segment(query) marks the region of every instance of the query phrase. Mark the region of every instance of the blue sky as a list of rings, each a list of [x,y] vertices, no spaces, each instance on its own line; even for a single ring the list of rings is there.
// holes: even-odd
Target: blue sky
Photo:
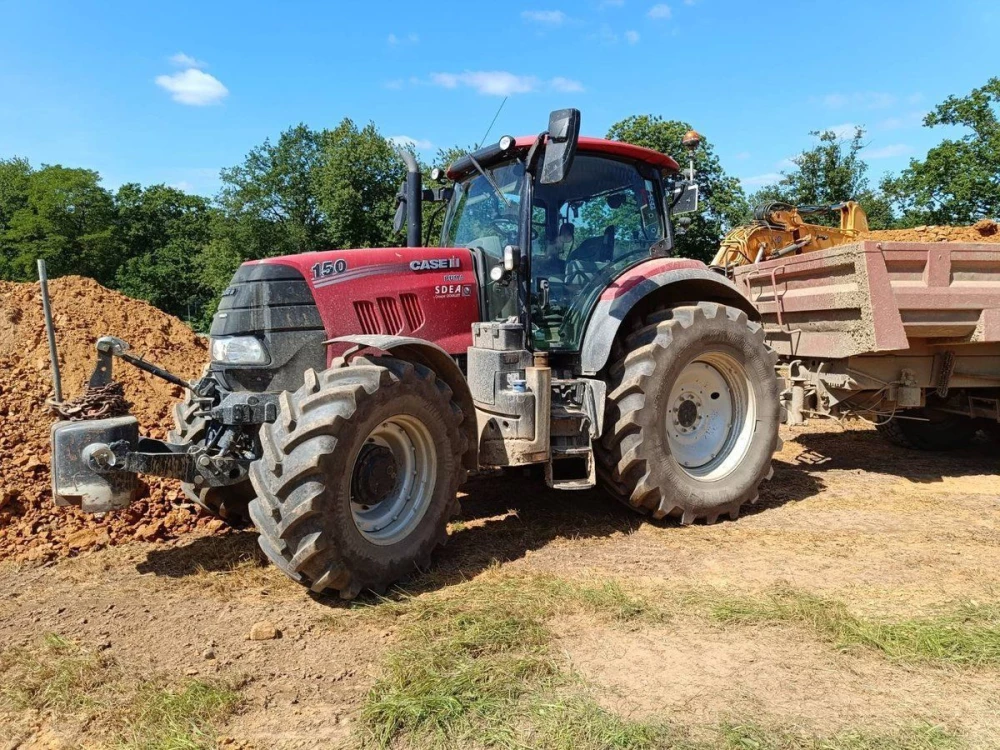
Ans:
[[[571,105],[582,109],[584,134],[603,135],[610,124],[630,114],[650,113],[688,121],[713,141],[726,169],[751,189],[772,179],[810,142],[809,130],[865,125],[873,177],[904,167],[911,156],[921,156],[946,133],[921,127],[921,116],[949,94],[963,94],[1000,72],[1000,2],[994,0],[883,2],[737,2],[733,0],[533,0],[501,2],[189,2],[0,2],[0,156],[98,169],[110,188],[127,181],[162,182],[208,195],[216,192],[218,168],[237,164],[249,149],[298,121],[320,129],[348,116],[361,123],[373,120],[384,135],[411,139],[427,157],[439,147],[477,142],[506,94],[510,96],[489,138],[543,130],[549,109]]]

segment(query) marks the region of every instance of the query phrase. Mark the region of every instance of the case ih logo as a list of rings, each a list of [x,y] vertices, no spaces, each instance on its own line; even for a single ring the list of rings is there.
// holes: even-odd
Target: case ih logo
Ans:
[[[410,269],[414,271],[433,270],[440,270],[456,268],[461,268],[461,263],[460,258],[456,257],[450,258],[443,258],[416,260],[409,262]]]

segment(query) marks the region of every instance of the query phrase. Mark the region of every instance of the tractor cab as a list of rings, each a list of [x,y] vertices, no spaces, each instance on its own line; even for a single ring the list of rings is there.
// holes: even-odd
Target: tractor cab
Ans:
[[[649,149],[595,138],[577,138],[567,146],[571,157],[556,181],[553,170],[537,169],[538,149],[544,145],[547,163],[551,146],[544,139],[504,137],[496,144],[459,159],[447,172],[455,183],[443,226],[442,247],[468,247],[479,254],[490,278],[485,285],[484,306],[487,321],[526,317],[531,349],[568,352],[579,351],[586,322],[598,299],[609,283],[631,267],[653,257],[666,257],[674,245],[670,213],[686,209],[677,199],[689,194],[674,159]],[[552,158],[564,158],[566,149]]]

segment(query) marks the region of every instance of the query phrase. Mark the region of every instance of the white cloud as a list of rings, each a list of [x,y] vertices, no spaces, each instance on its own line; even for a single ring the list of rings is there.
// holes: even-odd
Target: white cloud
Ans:
[[[550,80],[550,85],[554,90],[565,93],[570,93],[583,92],[584,88],[581,82],[563,77],[557,76]]]
[[[404,43],[415,44],[419,42],[419,35],[415,33],[410,33],[403,37],[398,36],[394,33],[390,33],[387,37],[387,43],[391,46],[396,46]]]
[[[651,7],[647,14],[649,18],[659,20],[666,20],[671,18],[672,14],[671,8],[666,4],[657,4]]]
[[[559,10],[526,10],[521,13],[522,19],[530,22],[548,25],[556,26],[560,25],[566,21],[566,16],[564,12]]]
[[[772,172],[749,177],[741,178],[741,182],[744,186],[755,187],[772,184],[776,183],[782,179],[783,175]]]
[[[893,158],[907,155],[913,153],[913,148],[905,144],[893,144],[875,148],[868,147],[861,152],[862,157],[866,159],[880,159]]]
[[[743,151],[736,154],[734,158],[741,161],[750,158],[751,153],[747,151]]]
[[[624,32],[625,39],[628,43],[633,45],[638,43],[640,39],[640,35],[637,31],[633,30],[628,30]]]
[[[392,79],[384,82],[383,87],[387,89],[394,90],[398,90],[402,88],[404,84],[403,79]]]
[[[835,125],[824,128],[821,132],[832,131],[839,140],[844,140],[853,138],[859,126],[853,123],[842,123],[844,124]]]
[[[188,193],[193,193],[195,189],[194,185],[190,182],[186,180],[181,180],[168,186],[170,187],[183,192]]]
[[[200,106],[218,103],[229,94],[228,89],[216,77],[194,68],[190,68],[170,75],[161,75],[155,78],[155,84],[170,92],[174,101],[187,105]]]
[[[425,150],[433,148],[433,143],[425,139],[416,139],[406,135],[398,135],[396,136],[391,136],[387,139],[395,145],[405,147],[411,147],[416,149]]]
[[[879,122],[876,127],[880,130],[895,130],[922,126],[926,112],[916,111],[900,115],[887,118]]]
[[[535,76],[521,76],[505,71],[466,71],[462,73],[432,73],[431,78],[431,83],[451,90],[460,87],[468,87],[483,95],[504,96],[522,93],[529,93],[537,90],[539,82]]]
[[[169,61],[172,65],[183,68],[203,68],[208,67],[206,63],[190,56],[181,51],[169,57]]]
[[[853,92],[849,93],[831,93],[823,96],[819,99],[823,105],[832,109],[851,107],[867,109],[882,109],[892,107],[898,103],[899,97],[893,94],[882,92]]]

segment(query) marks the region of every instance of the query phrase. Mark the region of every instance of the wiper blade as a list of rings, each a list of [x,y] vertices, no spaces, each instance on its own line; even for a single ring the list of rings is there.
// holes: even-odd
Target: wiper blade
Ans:
[[[493,179],[481,166],[472,154],[466,154],[475,168],[489,183],[499,197],[504,201],[505,205],[509,208],[511,204],[499,187]]]

